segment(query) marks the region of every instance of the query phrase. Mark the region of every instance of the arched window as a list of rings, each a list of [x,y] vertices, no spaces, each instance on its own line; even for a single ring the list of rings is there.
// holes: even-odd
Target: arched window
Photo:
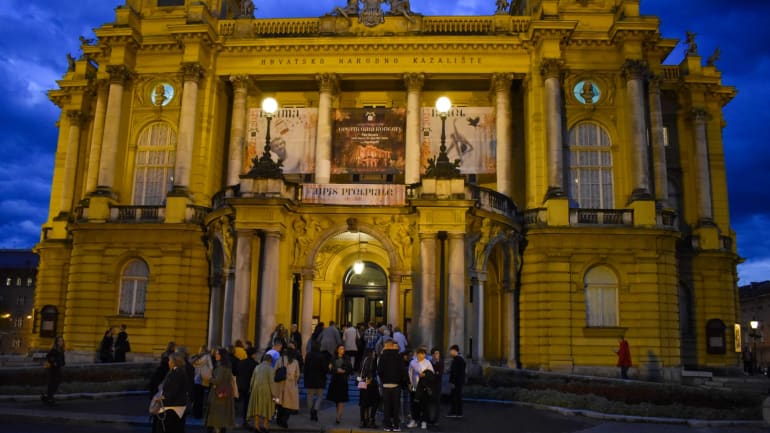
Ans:
[[[145,304],[146,294],[149,277],[149,269],[146,263],[136,258],[125,265],[121,277],[119,314],[126,316],[143,316],[145,311]]]
[[[613,327],[618,326],[618,281],[614,272],[606,266],[598,266],[591,269],[586,273],[584,281],[585,285],[586,313],[586,321],[588,327]]]
[[[569,189],[570,197],[578,203],[579,207],[591,209],[614,209],[613,190],[613,180],[611,146],[611,140],[605,129],[597,124],[589,122],[582,122],[571,128],[569,136],[569,166],[570,174]]]
[[[144,205],[157,206],[162,205],[171,184],[175,161],[175,152],[177,137],[175,132],[167,123],[159,122],[150,125],[140,134],[137,144],[133,198],[133,203],[137,205]]]

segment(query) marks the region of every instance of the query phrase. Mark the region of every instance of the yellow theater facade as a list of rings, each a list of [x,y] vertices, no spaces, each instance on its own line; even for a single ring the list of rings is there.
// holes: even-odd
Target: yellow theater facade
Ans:
[[[37,248],[40,260],[35,309],[48,312],[35,345],[48,346],[54,333],[63,335],[73,356],[92,357],[105,329],[125,323],[136,359],[160,353],[169,339],[192,348],[249,339],[264,348],[276,324],[298,323],[305,340],[316,322],[388,322],[406,329],[413,344],[444,347],[457,343],[476,362],[553,371],[613,374],[618,337],[629,340],[638,375],[661,370],[667,380],[677,380],[681,368],[731,368],[737,365],[733,331],[737,311],[736,250],[729,220],[722,137],[722,109],[736,90],[723,85],[713,57],[704,63],[691,36],[681,65],[662,65],[678,41],[660,36],[658,18],[639,15],[639,0],[531,1],[490,10],[490,16],[438,17],[419,15],[401,2],[362,2],[357,11],[342,7],[320,18],[255,19],[250,1],[130,0],[116,10],[115,21],[97,29],[50,97],[62,110],[49,216]],[[449,110],[435,108],[440,96],[452,101]],[[261,104],[270,97],[279,103],[275,112]]]

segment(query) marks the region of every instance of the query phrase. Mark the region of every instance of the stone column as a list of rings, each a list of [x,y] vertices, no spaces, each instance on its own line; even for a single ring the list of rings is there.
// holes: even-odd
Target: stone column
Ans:
[[[301,327],[301,332],[303,339],[302,344],[302,348],[297,348],[302,351],[302,353],[306,354],[308,341],[309,341],[313,331],[312,321],[313,319],[314,297],[314,271],[311,269],[307,269],[302,272],[303,283],[302,296]]]
[[[448,333],[448,345],[458,344],[467,354],[467,341],[465,337],[465,305],[466,301],[465,290],[465,233],[448,233],[449,252],[448,269],[448,278],[447,315],[449,332]]]
[[[507,310],[510,313],[506,315],[504,322],[505,329],[507,329],[509,338],[508,344],[507,363],[509,367],[514,368],[517,366],[516,359],[516,325],[517,321],[515,315],[516,310],[515,307],[515,295],[513,290],[510,288],[504,292],[504,301],[508,307]]]
[[[265,269],[261,276],[260,305],[260,317],[259,336],[256,347],[266,347],[276,324],[277,296],[279,285],[279,266],[280,244],[281,233],[274,231],[264,231],[263,262],[263,269]]]
[[[512,121],[510,91],[513,78],[513,74],[503,73],[495,73],[492,78],[492,84],[495,96],[496,110],[497,166],[497,191],[509,197],[513,196],[513,177],[512,168],[513,164]]]
[[[230,77],[234,93],[233,97],[232,118],[230,133],[229,156],[227,182],[227,187],[237,185],[241,182],[239,177],[243,170],[243,152],[245,141],[245,134],[247,111],[246,107],[249,82],[250,78],[245,75],[237,75]]]
[[[422,139],[421,123],[422,115],[421,97],[422,99],[422,89],[424,82],[424,74],[418,73],[409,73],[404,75],[407,91],[406,147],[405,156],[405,183],[408,185],[420,182],[421,143]]]
[[[188,195],[191,177],[191,169],[196,129],[197,105],[199,82],[203,75],[203,67],[198,63],[184,63],[181,68],[184,79],[176,156],[176,163],[174,173],[174,195]]]
[[[696,159],[695,163],[697,184],[697,197],[699,225],[708,225],[713,224],[713,215],[711,191],[711,181],[707,133],[707,124],[709,117],[708,111],[702,109],[694,109],[691,114],[694,125],[695,145],[695,151]]]
[[[419,298],[419,314],[416,321],[416,330],[420,340],[411,343],[433,347],[435,336],[436,307],[436,264],[435,262],[437,233],[421,233],[420,239],[421,284]]]
[[[403,327],[403,325],[400,321],[400,311],[399,307],[400,303],[400,290],[401,274],[391,272],[390,277],[390,289],[388,293],[388,301],[387,322],[396,326]]]
[[[315,171],[315,183],[322,184],[330,183],[332,135],[332,105],[333,97],[337,90],[338,86],[338,77],[334,74],[323,73],[316,76],[319,83],[320,89],[318,109],[318,117]]]
[[[231,336],[235,339],[247,339],[248,335],[249,312],[251,287],[251,277],[252,255],[253,232],[249,231],[240,231],[237,233],[235,263],[235,283],[233,299],[232,330]]]
[[[484,288],[486,277],[486,273],[480,273],[472,280],[473,286],[473,313],[474,317],[473,326],[474,331],[473,338],[474,343],[473,345],[472,358],[475,363],[482,362],[484,357],[484,303]]]
[[[69,110],[67,114],[69,124],[65,163],[64,168],[64,178],[62,184],[62,190],[60,208],[60,212],[67,214],[71,212],[75,186],[78,161],[79,146],[81,131],[81,127],[86,119],[83,112],[76,110]]]
[[[546,195],[546,199],[565,196],[564,187],[564,180],[563,153],[564,141],[562,106],[562,92],[560,80],[563,62],[559,59],[553,58],[545,58],[541,65],[541,74],[544,80],[545,98],[546,137],[548,153],[548,191]]]
[[[98,184],[99,170],[99,165],[102,143],[104,132],[107,103],[107,84],[106,80],[98,80],[96,84],[96,99],[93,124],[92,136],[90,141],[85,191],[89,194],[95,192]]]
[[[211,289],[209,313],[208,334],[208,347],[212,348],[221,346],[223,316],[222,283],[223,282],[219,281],[212,285]]]
[[[623,74],[626,80],[626,91],[628,111],[631,122],[630,136],[633,150],[632,157],[634,164],[634,187],[630,201],[653,199],[650,193],[648,168],[649,160],[647,146],[647,131],[645,115],[644,94],[644,77],[647,71],[646,63],[641,60],[626,60],[623,66]]]
[[[667,205],[668,197],[668,187],[667,170],[666,153],[660,87],[661,78],[655,77],[649,80],[649,92],[650,126],[651,130],[654,174],[654,181],[655,199],[659,202]]]
[[[224,298],[223,302],[222,329],[222,344],[227,345],[232,343],[232,327],[234,312],[235,284],[235,271],[228,266],[223,272],[224,272],[226,276]]]
[[[106,69],[110,76],[109,92],[105,117],[105,126],[99,163],[98,188],[103,195],[111,195],[114,187],[114,181],[118,143],[120,135],[120,127],[123,120],[122,109],[125,83],[130,79],[131,73],[125,65],[109,65]]]

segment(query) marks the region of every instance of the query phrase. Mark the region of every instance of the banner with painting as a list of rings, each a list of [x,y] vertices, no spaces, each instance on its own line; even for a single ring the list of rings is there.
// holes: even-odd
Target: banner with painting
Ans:
[[[271,153],[274,160],[283,159],[283,173],[288,174],[313,173],[315,169],[315,150],[318,112],[317,108],[284,108],[277,111],[271,122]],[[248,112],[247,133],[247,144],[244,159],[243,172],[247,172],[252,168],[254,156],[262,155],[264,149],[267,120],[262,114],[262,110],[258,108],[250,108]]]
[[[496,117],[494,107],[458,107],[451,109],[446,120],[446,141],[447,153],[450,161],[461,160],[460,171],[464,174],[483,174],[496,172]],[[435,108],[424,107],[422,120],[423,134],[421,149],[421,173],[424,174],[430,158],[434,158],[439,153],[442,123],[441,119]]]
[[[335,109],[334,118],[332,158],[331,169],[331,174],[394,174],[403,173],[405,165],[405,116],[406,110],[402,108],[367,108],[363,109]]]

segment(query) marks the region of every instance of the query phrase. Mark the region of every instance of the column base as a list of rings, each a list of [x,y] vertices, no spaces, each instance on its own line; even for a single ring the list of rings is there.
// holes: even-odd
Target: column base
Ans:
[[[90,196],[87,210],[85,210],[84,215],[88,220],[90,222],[107,222],[110,218],[110,205],[115,202],[115,200],[112,195],[94,195]]]
[[[187,186],[178,185],[174,185],[172,189],[167,195],[167,197],[182,197],[189,198],[190,196],[190,192]]]
[[[169,194],[166,199],[165,218],[165,222],[170,223],[184,223],[187,218],[187,205],[191,203],[187,195],[173,195]]]
[[[96,190],[88,194],[91,197],[106,197],[114,200],[118,199],[116,195],[113,191],[111,187],[107,186],[97,186]]]
[[[70,212],[64,211],[60,211],[60,213],[55,217],[54,217],[53,221],[61,222],[65,222],[69,221],[71,214]]]
[[[657,225],[657,214],[656,205],[653,200],[649,199],[650,200],[639,200],[633,201],[627,206],[634,211],[633,220],[634,227],[652,227]]]
[[[567,194],[564,192],[563,188],[559,187],[558,187],[553,186],[549,187],[544,199],[544,202],[548,201],[548,200],[556,198],[566,198]]]
[[[654,199],[651,193],[647,189],[643,188],[638,188],[633,190],[629,200],[629,204],[639,200],[646,201],[652,200]]]

